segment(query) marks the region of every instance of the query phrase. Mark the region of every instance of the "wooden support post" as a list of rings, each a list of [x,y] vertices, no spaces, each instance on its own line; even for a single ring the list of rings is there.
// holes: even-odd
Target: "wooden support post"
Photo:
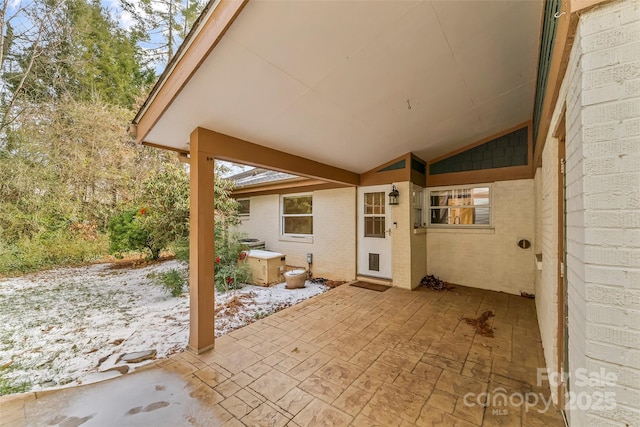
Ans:
[[[190,290],[190,325],[189,348],[196,353],[204,352],[214,346],[214,211],[214,154],[207,150],[208,144],[200,140],[197,128],[191,135],[190,142]]]

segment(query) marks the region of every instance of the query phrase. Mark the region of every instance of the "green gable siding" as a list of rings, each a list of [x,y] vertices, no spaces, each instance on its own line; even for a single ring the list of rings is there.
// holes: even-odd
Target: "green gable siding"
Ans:
[[[431,175],[468,171],[472,171],[506,167],[528,165],[528,128],[525,127],[485,143],[432,164],[428,167]]]
[[[403,159],[377,171],[375,172],[380,172],[396,170],[405,169],[406,167],[406,160]]]

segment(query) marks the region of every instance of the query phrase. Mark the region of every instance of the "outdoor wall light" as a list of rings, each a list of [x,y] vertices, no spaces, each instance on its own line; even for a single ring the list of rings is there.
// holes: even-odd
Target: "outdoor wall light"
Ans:
[[[395,185],[392,186],[392,190],[389,194],[389,205],[399,205],[399,193]]]

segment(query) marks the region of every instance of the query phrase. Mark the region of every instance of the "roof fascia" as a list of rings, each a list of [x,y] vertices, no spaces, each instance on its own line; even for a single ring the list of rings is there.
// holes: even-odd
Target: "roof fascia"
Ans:
[[[203,12],[174,57],[172,58],[144,103],[134,118],[133,123],[136,142],[143,143],[147,135],[165,112],[219,42],[245,6],[249,0],[212,0]],[[160,148],[171,148],[161,146]]]

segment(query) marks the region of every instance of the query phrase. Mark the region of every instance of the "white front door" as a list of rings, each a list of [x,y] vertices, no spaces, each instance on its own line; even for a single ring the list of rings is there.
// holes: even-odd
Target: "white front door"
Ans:
[[[372,276],[380,278],[392,279],[391,238],[392,227],[391,220],[391,213],[388,202],[388,193],[392,190],[391,185],[380,185],[380,186],[358,187],[358,274]]]

